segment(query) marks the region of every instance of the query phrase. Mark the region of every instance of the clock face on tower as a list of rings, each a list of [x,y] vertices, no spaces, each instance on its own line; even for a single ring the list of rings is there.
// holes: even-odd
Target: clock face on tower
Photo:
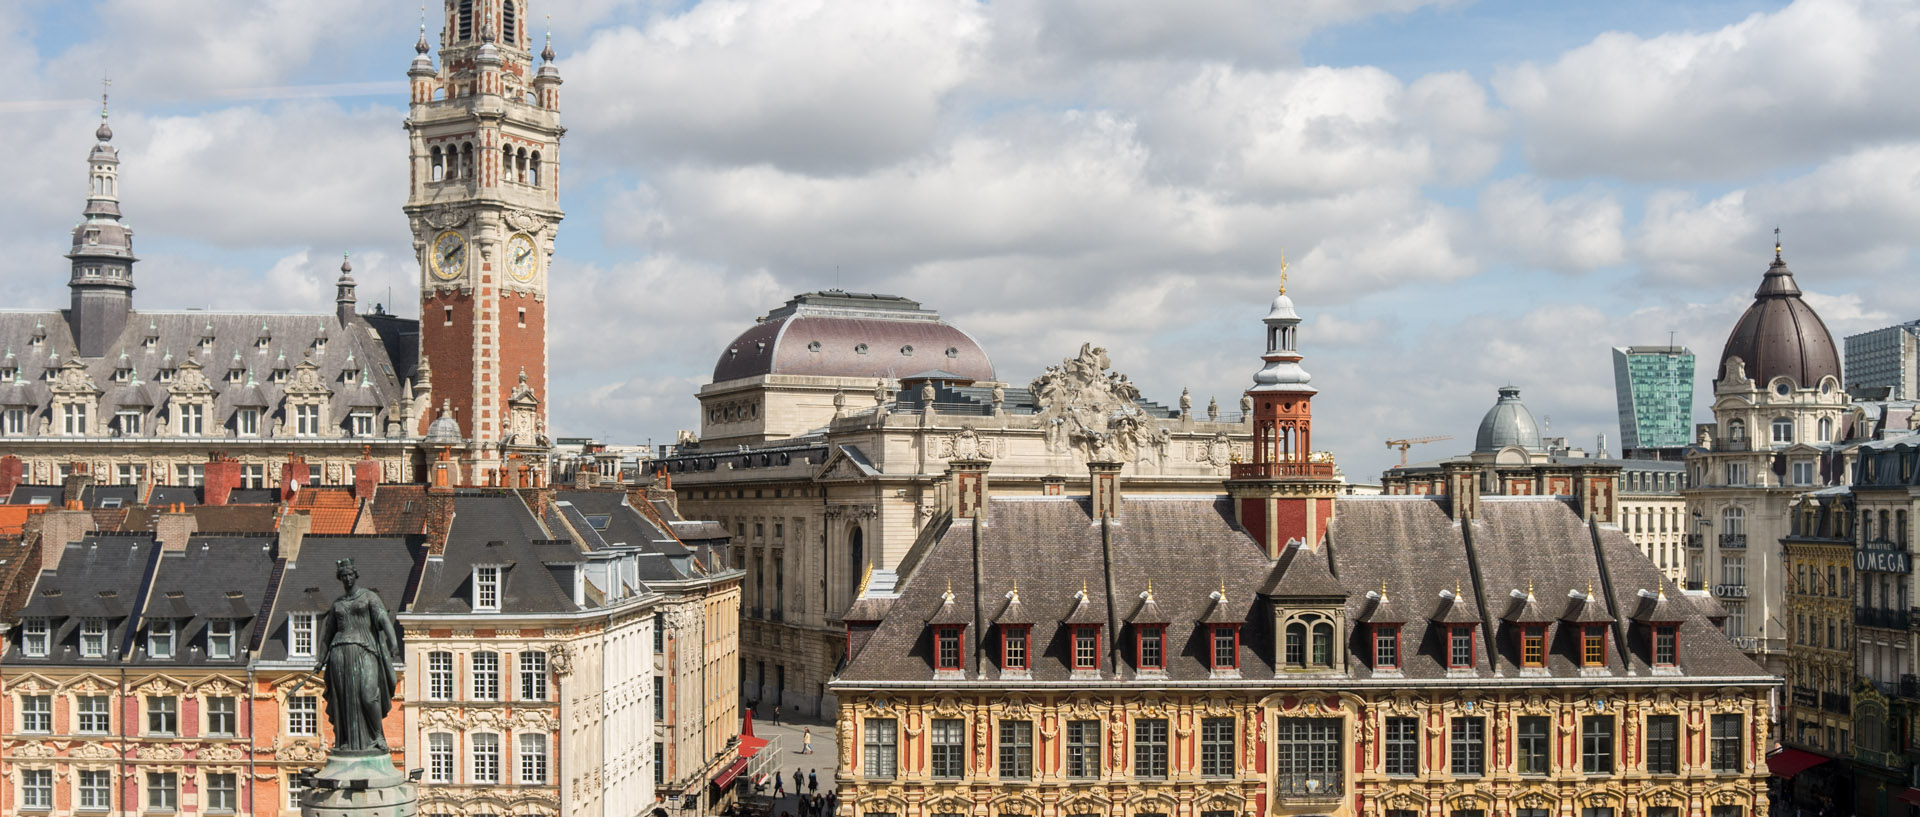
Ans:
[[[467,260],[467,242],[460,234],[453,232],[444,232],[436,239],[431,250],[430,266],[434,277],[440,280],[449,281],[456,279],[466,270]]]
[[[531,283],[538,269],[538,261],[536,247],[531,238],[524,234],[515,234],[509,241],[507,247],[508,270],[513,279],[521,283]]]

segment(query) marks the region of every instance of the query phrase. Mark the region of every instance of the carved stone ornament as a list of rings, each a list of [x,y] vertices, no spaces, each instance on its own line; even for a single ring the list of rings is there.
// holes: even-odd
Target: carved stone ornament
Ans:
[[[523,210],[509,210],[504,213],[504,218],[508,225],[516,230],[524,232],[531,232],[542,226],[543,220],[538,216]]]
[[[564,643],[555,643],[548,648],[549,658],[549,666],[556,675],[566,676],[571,674],[573,659],[571,647]]]
[[[54,394],[70,395],[91,395],[96,396],[103,393],[96,386],[85,365],[76,357],[70,357],[56,372],[50,389]]]
[[[202,761],[215,762],[237,761],[242,758],[242,752],[237,746],[230,744],[220,744],[204,748],[197,753],[197,758]]]
[[[184,752],[182,748],[176,745],[164,744],[151,744],[141,746],[135,753],[136,757],[143,760],[179,760],[184,758]]]
[[[968,427],[943,439],[941,447],[943,456],[950,459],[969,460],[991,460],[994,455],[994,447],[990,441],[983,441],[974,429]]]
[[[432,209],[422,213],[420,217],[425,224],[437,230],[444,230],[464,224],[469,219],[469,212],[462,208],[447,207],[443,206]]]
[[[280,748],[276,753],[276,759],[284,761],[299,762],[306,762],[317,761],[323,757],[324,753],[315,743],[306,741],[296,741]]]
[[[1146,441],[1148,416],[1138,403],[1140,392],[1124,374],[1108,371],[1110,362],[1105,349],[1092,346],[1084,343],[1077,357],[1064,360],[1060,366],[1051,366],[1028,387],[1036,402],[1036,417],[1045,434],[1048,451],[1055,453],[1076,452],[1085,460],[1133,461]]]
[[[49,758],[55,755],[55,749],[43,741],[34,741],[20,745],[11,753],[18,757],[29,758]]]
[[[1225,434],[1216,434],[1214,438],[1207,443],[1204,457],[1205,461],[1217,468],[1224,468],[1231,463],[1233,456],[1233,447],[1231,442]]]
[[[109,746],[101,742],[94,741],[82,743],[74,747],[70,752],[70,756],[81,759],[103,760],[115,757],[115,751]]]

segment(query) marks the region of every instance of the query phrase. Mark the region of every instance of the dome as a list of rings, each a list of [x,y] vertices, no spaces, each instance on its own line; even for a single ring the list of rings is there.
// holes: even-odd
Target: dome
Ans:
[[[1298,320],[1299,316],[1295,311],[1292,300],[1282,291],[1272,302],[1267,320],[1280,319],[1287,319]]]
[[[1495,451],[1508,446],[1518,446],[1532,451],[1544,448],[1539,427],[1530,411],[1520,399],[1520,389],[1509,386],[1500,388],[1498,400],[1483,418],[1476,436],[1475,452]]]
[[[972,381],[995,381],[994,370],[986,352],[965,332],[941,320],[936,312],[921,308],[919,303],[898,296],[831,291],[800,294],[727,344],[715,366],[712,383],[765,375],[878,379],[892,379],[931,369],[943,370]]]
[[[1756,383],[1765,384],[1780,376],[1790,379],[1797,388],[1816,387],[1823,378],[1831,376],[1838,382],[1842,371],[1836,346],[1828,330],[1813,309],[1804,302],[1791,272],[1779,255],[1776,247],[1776,256],[1755,293],[1755,301],[1739,319],[1728,339],[1714,377],[1716,384],[1723,378],[1728,360],[1738,357],[1744,364],[1747,377]]]
[[[459,445],[462,441],[458,424],[451,414],[450,401],[443,401],[443,406],[438,417],[429,424],[425,442],[434,445]]]

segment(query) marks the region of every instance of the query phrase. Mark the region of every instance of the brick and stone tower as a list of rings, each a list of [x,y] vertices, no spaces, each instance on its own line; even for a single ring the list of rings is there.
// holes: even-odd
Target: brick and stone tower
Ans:
[[[97,142],[89,154],[89,193],[82,220],[74,229],[72,235],[70,291],[71,299],[68,318],[80,357],[99,357],[107,354],[110,345],[118,340],[131,309],[133,288],[132,269],[136,260],[132,250],[133,231],[122,222],[118,201],[118,154],[111,144],[113,133],[106,120],[106,99],[103,93],[102,120],[95,133]]]
[[[1251,462],[1233,464],[1227,486],[1240,524],[1276,559],[1287,546],[1296,543],[1315,549],[1324,533],[1339,489],[1332,460],[1314,458],[1311,446],[1311,399],[1318,391],[1310,385],[1311,376],[1299,365],[1302,358],[1297,346],[1300,320],[1283,284],[1265,320],[1266,332],[1265,366],[1254,375],[1255,385],[1246,392],[1252,410],[1253,450]]]
[[[558,205],[559,88],[561,81],[549,38],[536,73],[527,0],[446,0],[438,69],[430,56],[424,21],[411,69],[410,146],[411,181],[407,212],[420,262],[422,360],[432,371],[432,401],[447,406],[468,444],[462,471],[470,482],[512,484],[515,476],[501,471],[510,460],[541,471],[547,452],[546,410],[548,383],[547,322],[549,267],[562,211]],[[416,433],[424,433],[434,413],[426,412]]]

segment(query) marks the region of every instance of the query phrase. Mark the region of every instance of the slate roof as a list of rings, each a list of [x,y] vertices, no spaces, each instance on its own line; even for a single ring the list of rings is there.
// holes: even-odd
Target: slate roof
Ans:
[[[548,566],[556,564],[577,564],[587,561],[583,552],[571,542],[554,540],[519,496],[508,492],[455,496],[454,517],[443,556],[428,563],[412,612],[456,614],[472,613],[472,576],[475,565],[503,565],[500,592],[500,614],[575,613],[582,608],[574,603],[571,583],[564,587]]]
[[[129,657],[129,664],[163,667],[191,665],[244,666],[256,616],[261,612],[274,563],[274,536],[232,537],[191,537],[184,551],[162,552],[147,598],[143,622],[169,618],[175,622],[177,643],[172,659],[154,659],[138,648]],[[215,660],[208,657],[206,636],[209,623],[217,618],[235,621],[236,648],[233,659]]]
[[[288,660],[287,621],[290,612],[325,612],[342,591],[336,575],[338,559],[353,558],[360,586],[376,591],[390,613],[400,614],[409,603],[409,584],[417,562],[425,557],[423,544],[397,537],[375,536],[332,536],[308,534],[302,541],[297,561],[285,562],[274,601],[259,648],[262,661]]]
[[[150,536],[93,536],[66,546],[57,570],[42,570],[21,612],[21,618],[52,618],[52,648],[47,658],[32,659],[21,656],[18,638],[8,640],[3,658],[8,664],[23,665],[39,662],[65,665],[116,664],[120,651],[129,644],[128,629],[136,623],[137,606],[145,578],[158,559],[159,550]],[[80,658],[78,634],[85,618],[107,618],[107,654],[99,658]]]
[[[958,607],[974,609],[966,677],[951,684],[990,683],[1000,679],[991,648],[998,626],[980,627],[1002,613],[1004,595],[1017,579],[1023,606],[1033,613],[1031,678],[1009,683],[1039,684],[1070,681],[1065,621],[1074,616],[1082,586],[1106,629],[1123,617],[1144,623],[1141,596],[1151,575],[1155,605],[1168,622],[1166,674],[1153,682],[1346,684],[1374,679],[1365,626],[1349,628],[1347,673],[1294,675],[1275,668],[1274,606],[1315,604],[1263,592],[1300,585],[1344,608],[1349,622],[1401,620],[1402,666],[1390,678],[1396,684],[1521,677],[1514,615],[1550,624],[1549,667],[1526,673],[1577,683],[1623,683],[1655,677],[1646,657],[1646,624],[1627,620],[1645,591],[1668,596],[1681,625],[1680,665],[1659,674],[1758,681],[1766,674],[1746,657],[1618,530],[1584,524],[1571,504],[1556,498],[1484,497],[1479,520],[1463,526],[1448,516],[1446,504],[1429,497],[1339,497],[1324,541],[1275,563],[1235,524],[1224,496],[1124,497],[1109,531],[1111,565],[1103,554],[1102,524],[1089,515],[1086,497],[992,497],[982,526],[955,519],[902,572],[897,598],[862,597],[842,616],[850,621],[883,617],[868,636],[856,632],[857,651],[836,683],[857,688],[933,680],[930,627],[950,582]],[[1609,630],[1607,664],[1600,670],[1576,666],[1577,632],[1560,621],[1568,591],[1592,584],[1595,601],[1574,611],[1574,620],[1601,623]],[[1204,622],[1240,622],[1242,647],[1237,680],[1214,679],[1206,663]],[[1468,670],[1449,670],[1444,663],[1442,622],[1467,623],[1476,635],[1478,661]],[[1133,679],[1130,623],[1113,640],[1104,632],[1100,679],[1124,683]],[[1532,611],[1515,611],[1514,593],[1536,586],[1541,600]],[[1398,613],[1376,611],[1382,591]],[[1224,585],[1224,604],[1212,597]]]

